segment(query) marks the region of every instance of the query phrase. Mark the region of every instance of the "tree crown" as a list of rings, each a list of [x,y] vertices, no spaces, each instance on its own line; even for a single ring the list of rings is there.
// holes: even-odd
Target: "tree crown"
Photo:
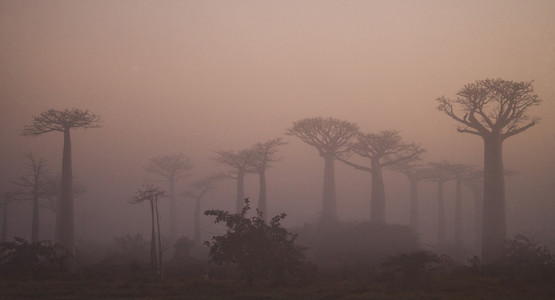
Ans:
[[[539,119],[528,115],[527,110],[533,106],[539,105],[541,101],[534,91],[532,82],[517,82],[498,79],[488,79],[465,85],[457,94],[455,99],[444,97],[437,98],[439,104],[438,109],[465,126],[457,128],[459,132],[468,133],[485,137],[498,134],[502,140],[519,133],[535,125]]]
[[[296,136],[306,143],[316,148],[321,156],[330,155],[339,155],[349,150],[349,143],[353,137],[355,137],[358,132],[359,128],[357,124],[332,118],[314,117],[316,118],[307,118],[294,122],[293,126],[287,130],[286,134]]]
[[[22,135],[27,136],[36,136],[53,131],[63,131],[75,128],[96,128],[100,127],[101,118],[97,115],[91,113],[87,110],[73,109],[68,109],[60,110],[50,109],[37,116],[33,116],[33,123],[25,126]]]
[[[181,153],[160,156],[150,159],[148,165],[144,169],[148,172],[152,173],[166,179],[172,178],[177,179],[185,177],[187,171],[191,170],[193,168],[193,164],[191,163],[190,159]]]

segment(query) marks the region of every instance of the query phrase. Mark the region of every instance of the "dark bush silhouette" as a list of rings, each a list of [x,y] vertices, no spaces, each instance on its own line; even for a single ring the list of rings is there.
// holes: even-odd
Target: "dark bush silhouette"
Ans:
[[[69,261],[72,256],[70,251],[59,244],[53,244],[48,240],[31,243],[24,239],[19,237],[15,237],[13,242],[0,243],[0,274],[4,277],[24,279],[37,279],[54,278],[59,277],[69,270]]]
[[[205,215],[216,217],[215,223],[224,222],[228,230],[224,235],[212,237],[212,242],[204,243],[211,248],[209,254],[213,261],[220,265],[236,264],[239,269],[242,277],[250,285],[257,279],[272,280],[274,284],[280,285],[286,283],[286,276],[299,270],[303,263],[305,248],[294,244],[297,236],[281,226],[280,221],[287,216],[283,213],[272,218],[269,223],[265,223],[263,213],[259,211],[257,215],[251,218],[246,218],[246,213],[250,209],[248,200],[246,198],[244,207],[240,213],[234,214],[221,210],[206,210]]]

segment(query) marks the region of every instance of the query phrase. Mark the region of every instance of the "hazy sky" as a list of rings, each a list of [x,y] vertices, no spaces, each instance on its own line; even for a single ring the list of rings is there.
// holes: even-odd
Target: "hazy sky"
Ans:
[[[73,131],[74,175],[89,189],[83,209],[97,212],[111,227],[118,223],[111,216],[127,209],[137,214],[128,223],[144,218],[143,208],[129,208],[125,201],[146,176],[141,169],[150,157],[182,151],[194,161],[196,177],[220,170],[212,159],[216,150],[237,150],[282,134],[295,120],[316,116],[330,116],[358,123],[366,133],[395,128],[408,140],[419,143],[428,150],[425,159],[480,164],[483,156],[480,138],[456,133],[457,124],[435,109],[437,96],[453,96],[464,84],[487,78],[527,81],[533,80],[537,92],[544,102],[532,112],[543,119],[539,125],[505,142],[505,165],[522,173],[517,179],[508,179],[509,200],[527,198],[532,191],[535,195],[527,209],[545,211],[542,207],[554,208],[555,154],[555,1],[548,1],[192,1],[1,1],[0,11],[0,187],[7,188],[10,180],[22,173],[23,152],[29,151],[50,161],[52,171],[58,172],[61,159],[62,136],[54,133],[35,138],[19,137],[22,128],[37,114],[49,108],[87,108],[103,117],[103,129]],[[284,159],[269,172],[270,212],[287,211],[296,223],[314,220],[321,206],[322,163],[315,150],[292,137],[285,138],[291,143],[280,152]],[[338,165],[339,215],[348,220],[369,218],[369,175]],[[405,184],[402,177],[390,174],[388,219],[406,223],[406,207],[396,206],[394,196],[403,197],[396,185]],[[233,209],[234,185],[227,181],[219,190],[220,202]],[[256,197],[257,189],[254,179],[246,193]],[[190,220],[181,220],[182,231],[189,230]]]

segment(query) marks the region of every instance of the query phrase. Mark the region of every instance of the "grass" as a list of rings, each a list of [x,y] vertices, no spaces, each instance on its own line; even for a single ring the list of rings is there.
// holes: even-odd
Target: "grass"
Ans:
[[[327,280],[321,279],[303,286],[273,287],[258,286],[248,287],[233,281],[217,280],[206,282],[180,280],[142,281],[62,280],[50,281],[0,281],[0,300],[19,299],[199,299],[239,299],[243,300],[312,299],[320,300],[335,299],[374,299],[378,300],[401,299],[483,299],[555,299],[555,284],[551,282],[527,282],[491,277],[483,277],[451,276],[442,278],[434,278],[423,283],[415,284],[398,282],[369,280]]]

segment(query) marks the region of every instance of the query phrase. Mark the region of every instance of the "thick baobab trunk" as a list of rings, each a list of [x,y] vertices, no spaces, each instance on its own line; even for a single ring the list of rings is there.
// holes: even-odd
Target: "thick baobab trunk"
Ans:
[[[418,193],[418,180],[415,178],[411,178],[409,179],[410,183],[410,216],[409,214],[410,225],[415,233],[418,233],[419,229],[419,216]]]
[[[8,220],[7,221],[8,213],[8,205],[9,204],[5,203],[3,209],[2,228],[1,234],[0,237],[0,242],[7,242],[7,238]]]
[[[244,206],[244,198],[245,200],[244,193],[244,179],[245,173],[243,170],[239,170],[238,174],[237,175],[237,187],[236,208],[236,214],[240,214]]]
[[[266,173],[263,172],[259,173],[259,199],[258,208],[262,213],[263,218],[266,223],[267,219],[267,198],[266,183],[266,179],[265,174]]]
[[[444,201],[443,197],[444,183],[443,181],[439,181],[438,184],[438,246],[440,247],[444,247],[446,243],[445,234],[445,224],[446,226],[445,217],[445,208]]]
[[[175,241],[177,234],[176,208],[175,195],[175,179],[173,176],[169,178],[169,188],[170,192],[169,199],[169,206],[170,210],[169,215],[169,235],[170,241]]]
[[[336,199],[335,180],[334,157],[333,155],[324,156],[325,163],[324,168],[323,198],[323,219],[327,221],[335,221],[337,218],[337,206]]]
[[[463,244],[462,233],[463,235],[462,229],[463,231],[462,222],[462,183],[459,179],[456,182],[456,186],[455,209],[455,218],[454,222],[455,234],[455,246],[458,250],[462,249]]]
[[[482,261],[487,264],[494,262],[497,258],[501,257],[506,236],[505,198],[504,180],[502,156],[502,140],[499,136],[493,135],[484,138],[484,186],[483,209],[482,253]]]
[[[201,245],[201,239],[200,218],[200,207],[201,197],[197,197],[195,202],[194,215],[194,238],[195,244],[196,246]]]
[[[371,208],[370,221],[372,222],[384,224],[385,222],[385,190],[384,183],[381,166],[380,167],[379,162],[371,161],[372,169],[371,173],[372,177],[371,198]]]
[[[35,177],[35,182],[33,194],[33,206],[32,219],[32,223],[31,242],[36,244],[39,240],[39,193],[38,178]]]
[[[64,141],[62,163],[61,188],[59,209],[60,209],[58,216],[60,218],[58,235],[59,239],[58,242],[71,251],[74,252],[74,207],[72,191],[73,180],[72,175],[72,158],[71,149],[70,128],[64,130]]]

